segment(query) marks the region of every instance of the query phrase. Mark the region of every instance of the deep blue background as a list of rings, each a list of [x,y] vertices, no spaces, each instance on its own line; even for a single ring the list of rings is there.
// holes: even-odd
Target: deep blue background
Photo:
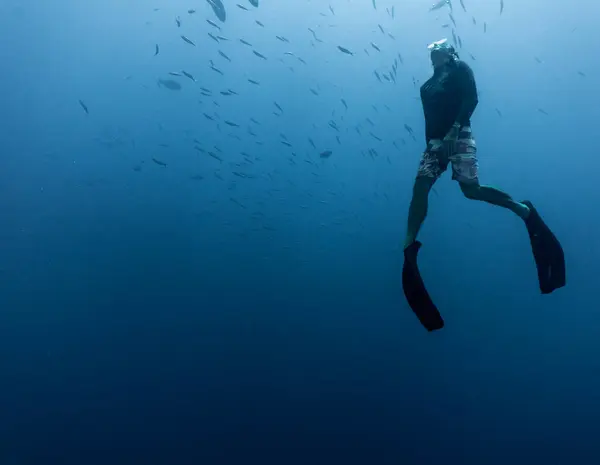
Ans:
[[[29,3],[7,0],[0,4],[0,117],[0,464],[205,464],[209,465],[356,464],[596,464],[600,404],[599,321],[595,300],[599,278],[597,123],[600,119],[599,70],[595,62],[597,5],[590,2],[507,1],[501,16],[499,1],[454,3],[455,29],[464,42],[461,56],[474,67],[481,99],[473,121],[481,162],[481,178],[535,204],[565,246],[569,285],[551,296],[540,296],[525,227],[512,213],[464,199],[448,175],[438,183],[422,235],[421,271],[448,324],[443,331],[427,335],[406,305],[400,288],[401,248],[413,178],[424,143],[418,87],[431,73],[425,44],[451,34],[447,8],[429,14],[429,2],[354,0],[323,1],[262,1],[258,9],[243,10],[226,0],[228,19],[219,32],[204,20],[218,21],[205,1],[61,1]],[[156,80],[183,68],[199,81],[174,77],[184,86],[179,92],[157,87]],[[397,83],[378,82],[373,72],[387,73],[400,52]],[[222,163],[194,149],[195,138],[205,151],[221,150]],[[238,39],[244,38],[269,59],[257,59]],[[338,52],[338,44],[354,51],[354,57]],[[217,44],[207,32],[231,39]],[[200,86],[213,90],[214,97],[201,96]],[[415,129],[415,141],[405,132],[404,123]],[[330,149],[333,156],[323,161],[317,153]],[[180,40],[183,33],[196,43],[196,48]],[[276,117],[274,101],[285,110]],[[395,19],[385,12],[395,4]],[[225,74],[211,71],[209,60]],[[309,26],[323,42],[314,42]],[[339,133],[327,125],[335,119]],[[239,95],[220,95],[229,88]],[[282,145],[282,133],[293,146]]]

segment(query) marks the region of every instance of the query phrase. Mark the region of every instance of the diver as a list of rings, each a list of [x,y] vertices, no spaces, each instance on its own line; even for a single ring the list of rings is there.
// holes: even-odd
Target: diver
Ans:
[[[564,255],[561,245],[529,201],[517,202],[506,193],[496,188],[480,184],[479,179],[476,143],[471,128],[470,119],[478,103],[477,88],[473,72],[469,65],[460,59],[455,49],[445,38],[428,45],[434,75],[422,85],[420,91],[425,120],[426,148],[422,155],[415,180],[408,216],[407,231],[404,246],[403,288],[409,304],[425,328],[431,331],[443,328],[443,320],[427,291],[421,278],[417,264],[417,254],[422,244],[416,238],[427,214],[429,193],[437,179],[451,166],[453,179],[457,181],[464,196],[469,199],[482,201],[508,209],[523,219],[528,230],[534,257],[538,271],[538,278],[542,294],[547,294],[566,285]]]

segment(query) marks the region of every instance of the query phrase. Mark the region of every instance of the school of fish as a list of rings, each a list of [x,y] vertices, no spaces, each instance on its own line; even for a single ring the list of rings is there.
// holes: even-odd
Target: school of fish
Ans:
[[[219,77],[226,73],[216,60],[209,60],[209,68],[216,75],[213,84],[200,84],[194,75],[187,70],[167,71],[155,80],[157,86],[168,91],[183,91],[186,87],[185,82],[195,87],[200,96],[213,101],[212,109],[205,109],[201,113],[207,124],[211,124],[225,136],[240,141],[248,137],[258,147],[264,144],[258,135],[261,124],[256,118],[239,115],[224,117],[219,114],[219,98],[233,98],[240,94],[238,90],[227,88],[216,89]],[[372,146],[361,150],[362,156],[374,159],[381,159],[392,165],[392,154],[400,152],[408,143],[407,139],[417,142],[414,129],[406,123],[397,123],[405,130],[405,137],[400,136],[388,141],[377,132],[375,118],[367,115],[350,126],[343,120],[351,105],[347,98],[340,97],[339,108],[333,108],[327,127],[334,133],[335,145],[341,148],[343,139],[351,131],[360,137],[372,141]],[[229,15],[222,0],[206,0],[212,12],[212,17],[203,18],[212,30],[207,33],[206,42],[197,37],[178,34],[185,47],[205,48],[212,43],[217,47],[235,41],[242,47],[246,47],[256,59],[264,62],[276,59],[288,65],[293,73],[295,62],[300,66],[309,65],[309,61],[293,52],[285,52],[283,57],[273,57],[263,51],[255,49],[252,43],[243,37],[228,37],[222,32]],[[234,160],[216,145],[193,139],[193,149],[217,165],[212,168],[214,177],[223,180],[223,164],[228,163],[231,174],[238,178],[251,179],[257,175],[250,173],[252,166],[261,161],[261,156],[249,154],[250,149],[240,152],[241,157]],[[397,38],[381,24],[375,24],[380,38],[377,42],[369,42],[360,50],[353,49],[346,44],[328,43],[320,37],[317,27],[306,29],[306,39],[312,47],[328,47],[332,52],[336,51],[354,60],[358,54],[382,54],[382,48],[398,50]],[[326,163],[335,152],[335,147],[322,146],[314,141],[319,138],[307,135],[305,145],[293,142],[284,134],[279,133],[279,142],[287,151],[287,157],[290,164],[304,163],[311,166],[315,177],[319,176],[318,163]],[[459,32],[452,0],[441,0],[427,8],[429,12],[440,15],[441,29],[450,29],[451,39],[457,49],[472,60],[476,59],[465,48]],[[379,66],[373,70],[373,79],[382,84],[396,85],[399,68],[405,63],[402,54],[396,52],[393,61],[387,66]],[[259,0],[247,0],[247,5],[239,3],[235,4],[258,28],[267,29],[268,25],[252,17],[252,11],[259,11]],[[285,107],[277,101],[271,101],[272,113],[275,117],[285,117]],[[156,154],[147,159],[162,168],[168,168],[169,162]],[[332,5],[323,5],[321,17],[333,18],[336,14]],[[471,17],[472,25],[485,34],[488,30],[488,25]],[[317,98],[321,92],[319,85],[307,84],[307,92]],[[220,61],[232,62],[231,57],[218,47],[216,52]],[[392,21],[397,15],[396,7],[392,6],[383,13]],[[273,40],[290,45],[290,40],[282,34],[273,34]],[[372,105],[373,112],[393,111],[388,105]],[[262,82],[246,74],[245,81],[253,86],[260,87]],[[79,99],[79,104],[87,116],[91,114],[89,104]],[[174,18],[175,30],[180,29],[186,20],[178,16]],[[159,43],[149,55],[155,57],[162,55]],[[241,207],[247,208],[242,200],[231,196],[230,200]],[[464,0],[458,0],[464,15],[469,13]],[[188,9],[188,17],[198,18],[197,9]],[[504,0],[499,0],[498,16],[504,13]],[[198,181],[205,179],[205,173],[193,175],[191,179]],[[412,85],[416,90],[419,86],[419,79],[413,76]],[[373,9],[378,11],[376,0],[371,0]],[[132,168],[141,172],[142,162]],[[391,143],[392,150],[383,147],[383,143]],[[538,112],[548,115],[544,109],[539,108]],[[496,108],[497,113],[501,118],[502,112]],[[315,131],[322,130],[313,124]],[[157,7],[154,12],[161,13]]]

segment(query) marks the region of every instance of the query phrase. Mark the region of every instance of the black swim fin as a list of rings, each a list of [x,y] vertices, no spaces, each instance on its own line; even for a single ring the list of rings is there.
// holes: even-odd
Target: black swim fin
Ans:
[[[438,330],[444,327],[444,322],[438,310],[432,301],[426,289],[420,274],[417,264],[417,255],[419,250],[422,245],[419,241],[415,241],[403,251],[405,257],[402,275],[403,290],[409,305],[423,326],[429,331],[433,331]]]
[[[521,202],[530,209],[530,214],[525,222],[529,235],[533,254],[537,269],[540,288],[542,294],[548,294],[566,285],[566,271],[564,253],[561,244],[549,228],[544,222],[539,214],[530,201]]]

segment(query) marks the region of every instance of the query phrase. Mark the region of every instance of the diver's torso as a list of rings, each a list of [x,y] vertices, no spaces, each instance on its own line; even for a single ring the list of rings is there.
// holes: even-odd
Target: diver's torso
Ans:
[[[462,99],[461,91],[460,74],[455,64],[444,67],[444,69],[434,73],[432,77],[422,85],[420,91],[426,122],[426,136],[428,141],[431,139],[443,138],[451,128],[459,113]]]

